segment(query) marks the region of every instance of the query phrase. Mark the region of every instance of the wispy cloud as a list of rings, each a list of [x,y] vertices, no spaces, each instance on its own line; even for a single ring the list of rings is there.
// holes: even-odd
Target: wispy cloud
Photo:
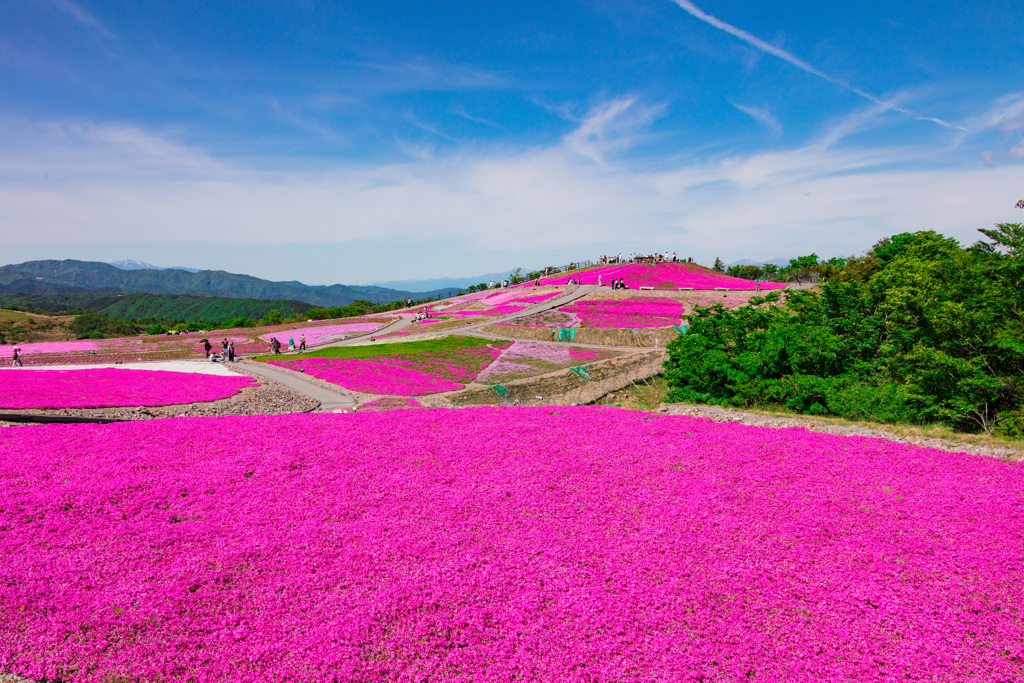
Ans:
[[[1009,132],[1024,128],[1024,92],[1008,94],[995,100],[990,108],[983,113],[968,120],[967,125],[977,131],[997,129],[1003,132]]]
[[[445,133],[435,126],[420,120],[416,115],[409,111],[406,111],[403,116],[410,124],[433,135],[441,138],[450,142],[459,142],[456,138]]]
[[[931,122],[947,128],[966,131],[967,129],[935,117],[922,116],[889,100],[886,100],[853,86],[845,81],[826,74],[800,58],[753,35],[746,31],[719,19],[705,12],[688,0],[670,0],[692,16],[708,24],[733,36],[758,50],[783,60],[801,70],[842,88],[885,108],[911,117],[921,121]]]
[[[271,98],[271,108],[278,118],[296,127],[313,133],[322,139],[337,144],[346,144],[350,141],[347,136],[334,129],[296,111],[284,105],[276,98]]]
[[[485,118],[472,115],[467,112],[464,107],[456,105],[451,108],[451,112],[456,115],[472,122],[488,126],[502,131],[506,130],[504,127],[496,123]]]
[[[735,108],[744,113],[750,116],[760,123],[767,127],[774,137],[779,137],[782,133],[782,126],[767,108],[741,105],[736,103],[732,103]]]
[[[664,109],[663,105],[645,107],[637,105],[634,97],[612,99],[592,108],[583,118],[577,128],[563,138],[563,142],[567,148],[588,159],[603,168],[607,166],[606,156],[613,151],[628,148],[634,142],[636,132],[654,121]]]
[[[978,226],[1015,219],[1005,197],[1018,198],[1021,163],[985,168],[973,153],[959,165],[930,145],[853,146],[837,144],[852,132],[870,125],[883,109],[877,105],[832,123],[815,140],[800,146],[755,153],[728,153],[705,159],[603,161],[620,144],[630,145],[657,112],[628,97],[600,103],[583,116],[573,133],[550,145],[511,150],[507,146],[425,153],[401,163],[322,166],[301,172],[221,162],[165,133],[126,126],[66,122],[0,121],[0,233],[9,236],[4,248],[48,248],[72,255],[103,244],[138,243],[143,225],[147,244],[186,247],[210,243],[210,235],[264,249],[269,264],[288,243],[300,254],[315,245],[336,245],[339,253],[356,254],[358,244],[375,239],[372,249],[388,249],[386,264],[362,255],[301,277],[333,282],[341,265],[350,281],[403,272],[414,278],[423,267],[422,241],[447,245],[448,256],[479,272],[489,269],[481,254],[501,254],[501,267],[513,252],[543,261],[546,254],[564,253],[568,259],[603,252],[674,248],[703,262],[811,252],[827,255],[857,254],[885,235],[927,227],[969,242]]]
[[[93,15],[84,9],[77,3],[72,0],[36,0],[38,3],[65,14],[81,25],[88,28],[105,39],[110,40],[116,40],[116,35],[102,22]]]

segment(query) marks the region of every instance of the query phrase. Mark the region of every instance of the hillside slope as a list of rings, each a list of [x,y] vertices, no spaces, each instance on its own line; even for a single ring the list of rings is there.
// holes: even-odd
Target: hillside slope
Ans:
[[[199,295],[266,300],[295,300],[318,306],[341,306],[362,299],[378,303],[385,303],[407,297],[419,298],[436,292],[417,293],[372,286],[351,286],[345,285],[311,286],[296,282],[274,282],[247,275],[208,270],[193,272],[175,269],[155,270],[122,270],[107,263],[70,260],[40,260],[0,267],[0,292],[35,293],[71,293],[101,290],[109,294],[133,291]]]
[[[284,318],[297,313],[304,314],[314,307],[310,304],[291,300],[260,300],[222,297],[136,292],[112,294],[99,294],[87,291],[81,292],[54,294],[20,293],[0,293],[0,307],[14,306],[58,313],[79,309],[92,310],[115,318],[134,320],[154,318],[164,320],[195,322],[220,322],[237,318],[258,319],[264,318],[270,310],[277,310]]]

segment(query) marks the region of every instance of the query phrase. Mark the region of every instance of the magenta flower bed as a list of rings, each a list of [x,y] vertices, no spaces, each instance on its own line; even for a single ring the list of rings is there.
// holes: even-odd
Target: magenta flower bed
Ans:
[[[482,309],[475,309],[455,311],[445,311],[444,313],[448,315],[473,316],[501,316],[519,312],[526,309],[527,305],[507,304],[502,304],[490,308]]]
[[[603,286],[609,286],[613,278],[624,278],[628,288],[635,289],[644,285],[658,289],[673,289],[682,288],[705,289],[725,288],[731,290],[755,290],[756,282],[709,271],[694,264],[669,263],[650,266],[638,264],[630,264],[598,267],[568,274],[560,274],[540,279],[542,285],[564,285],[569,277],[579,278],[581,284],[596,285],[600,276]],[[761,282],[761,289],[765,291],[786,288],[786,283]],[[520,288],[534,285],[532,281],[515,287]]]
[[[220,400],[235,395],[245,387],[256,386],[258,382],[247,376],[222,376],[185,372],[105,368],[74,370],[7,370],[0,372],[0,409],[60,408],[93,408],[127,406],[159,406]]]
[[[559,308],[559,311],[576,315],[580,321],[580,326],[584,328],[644,328],[667,327],[679,324],[684,307],[682,302],[665,298],[639,297],[635,299],[580,300]]]
[[[1024,679],[1024,583],[1020,582],[1024,472],[1018,464],[879,441],[604,409],[562,407],[179,419],[99,426],[57,425],[0,430],[0,667],[34,679],[261,682],[290,680],[631,681],[1018,681]]]
[[[464,388],[462,384],[441,378],[413,369],[380,362],[358,359],[329,359],[309,358],[292,360],[270,361],[269,364],[301,372],[353,391],[375,394],[385,394],[407,396],[424,395]]]
[[[262,335],[264,339],[268,340],[275,338],[287,347],[289,338],[293,339],[297,348],[299,344],[301,335],[305,334],[308,346],[326,343],[347,336],[374,331],[388,323],[382,322],[342,324],[327,326],[311,326],[279,331]]]
[[[540,374],[583,363],[610,358],[621,354],[613,350],[579,348],[558,344],[528,341],[516,341],[503,351],[499,357],[478,375],[477,380],[487,383],[502,382]]]
[[[369,411],[380,410],[386,410],[406,408],[420,408],[424,407],[414,398],[410,397],[385,397],[374,401],[363,403],[358,406],[359,410]]]
[[[9,361],[13,355],[13,348],[16,346],[20,348],[24,355],[34,354],[67,353],[86,353],[99,350],[99,346],[96,340],[75,340],[59,342],[30,342],[14,344],[0,345],[0,357]]]

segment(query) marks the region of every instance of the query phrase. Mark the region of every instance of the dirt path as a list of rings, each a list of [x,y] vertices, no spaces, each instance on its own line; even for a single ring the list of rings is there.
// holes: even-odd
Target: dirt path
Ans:
[[[659,407],[659,412],[671,415],[686,415],[709,418],[718,422],[735,422],[746,425],[781,429],[785,428],[800,427],[812,431],[847,436],[858,436],[883,439],[890,441],[954,452],[961,452],[1019,460],[1024,460],[1024,452],[1006,447],[996,447],[962,442],[953,440],[918,436],[912,437],[903,436],[886,430],[853,425],[832,424],[827,422],[816,422],[813,417],[785,417],[764,415],[714,406],[683,404],[670,404]]]

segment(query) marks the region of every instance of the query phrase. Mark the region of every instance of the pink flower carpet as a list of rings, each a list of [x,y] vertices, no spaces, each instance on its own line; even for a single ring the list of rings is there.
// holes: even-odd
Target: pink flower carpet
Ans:
[[[480,681],[1018,681],[1024,679],[1023,470],[1020,464],[881,441],[596,408],[430,410],[157,420],[113,425],[54,425],[0,430],[0,668],[33,679],[80,681]]]
[[[681,317],[684,309],[683,303],[674,299],[647,297],[639,297],[631,299],[590,299],[578,300],[557,310],[574,315],[580,320],[580,328],[650,328],[667,327],[680,324]]]
[[[307,347],[327,343],[348,336],[374,331],[384,326],[386,322],[381,321],[321,326],[307,326],[277,331],[262,335],[263,339],[269,340],[275,338],[287,348],[289,339],[293,339],[296,347],[300,344],[300,338],[304,333],[306,337]]]
[[[714,272],[694,264],[676,263],[665,263],[654,265],[630,264],[601,266],[571,273],[554,275],[540,279],[542,285],[565,285],[569,277],[579,278],[580,284],[596,285],[600,277],[602,286],[610,286],[612,279],[623,278],[628,288],[633,289],[643,286],[653,287],[657,289],[675,289],[682,288],[705,289],[725,288],[731,290],[754,290],[756,286],[755,282]],[[785,288],[786,283],[761,282],[761,290],[766,291]],[[519,289],[534,285],[532,281],[515,287]]]

